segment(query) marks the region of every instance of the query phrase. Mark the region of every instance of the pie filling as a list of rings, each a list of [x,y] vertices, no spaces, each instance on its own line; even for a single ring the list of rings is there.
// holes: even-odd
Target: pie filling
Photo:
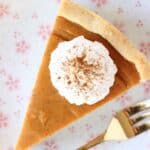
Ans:
[[[108,50],[100,43],[96,41],[93,42],[84,38],[83,36],[80,36],[70,41],[61,42],[51,55],[51,61],[49,67],[51,75],[51,79],[53,84],[59,92],[61,96],[64,96],[70,103],[80,105],[85,103],[88,104],[93,104],[104,98],[109,92],[111,86],[113,85],[114,81],[115,75],[117,71],[116,65],[113,62],[113,61],[109,55]]]

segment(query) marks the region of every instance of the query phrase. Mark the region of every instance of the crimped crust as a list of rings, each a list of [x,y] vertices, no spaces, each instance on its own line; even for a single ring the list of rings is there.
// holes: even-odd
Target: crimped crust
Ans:
[[[133,63],[134,63],[142,81],[145,80],[149,80],[150,78],[150,62],[147,61],[145,56],[131,44],[127,38],[118,30],[110,23],[105,20],[101,17],[90,11],[89,10],[82,7],[77,4],[74,3],[69,0],[63,0],[60,10],[58,15],[63,17],[71,21],[80,25],[86,29],[92,32],[96,33],[100,35],[108,41],[108,42],[112,44],[115,49],[125,58],[129,61]]]

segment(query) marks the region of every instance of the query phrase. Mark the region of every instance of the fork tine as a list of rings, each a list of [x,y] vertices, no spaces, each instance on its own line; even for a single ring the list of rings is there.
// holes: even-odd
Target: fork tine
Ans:
[[[141,133],[150,129],[150,123],[146,123],[140,126],[136,127],[133,128],[133,129],[136,135],[137,135]]]
[[[144,101],[137,103],[137,104],[130,107],[126,109],[125,108],[126,115],[131,116],[139,112],[143,111],[147,109],[150,109],[150,99]]]
[[[130,124],[133,125],[137,124],[137,123],[147,119],[149,118],[150,120],[150,111],[149,114],[139,116],[139,117],[131,119],[129,119]]]
[[[125,108],[125,112],[126,112],[128,116],[131,116],[137,113],[145,110],[146,109],[150,109],[150,107],[148,108],[145,107],[145,105],[140,105],[136,106],[130,107],[126,109]]]
[[[145,105],[146,107],[150,107],[150,99],[148,99],[137,103],[135,106],[140,105]]]
[[[130,137],[135,136],[135,135],[147,130],[150,129],[150,121],[149,123],[150,117],[150,99],[143,101],[136,104],[123,110],[122,112],[117,113],[117,115],[116,116],[122,125],[124,129],[124,130],[128,137]],[[131,128],[131,130],[128,129]]]

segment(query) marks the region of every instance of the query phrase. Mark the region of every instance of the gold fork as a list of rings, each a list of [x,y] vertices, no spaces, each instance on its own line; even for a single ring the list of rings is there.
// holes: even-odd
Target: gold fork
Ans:
[[[121,135],[121,131],[120,129],[120,133],[121,137],[119,137],[121,141],[121,139],[126,139],[137,135],[149,129],[150,129],[150,99],[143,101],[136,104],[130,107],[129,107],[118,113],[117,113],[115,117],[119,123],[125,134],[124,136]],[[114,126],[114,128],[109,130],[110,129],[106,130],[109,131],[104,133],[104,134],[98,136],[94,139],[88,143],[84,145],[77,149],[80,150],[88,150],[88,149],[93,147],[101,143],[105,140],[113,140],[116,139],[115,135],[113,135],[114,137],[114,139],[112,139],[112,136],[113,132],[111,133],[107,133],[110,132],[113,130],[116,130],[115,126],[117,125],[115,124],[114,124],[110,127]],[[113,119],[113,123],[115,121],[116,123],[116,120]],[[111,137],[107,136],[110,135],[111,135]],[[118,128],[117,129],[118,131]]]

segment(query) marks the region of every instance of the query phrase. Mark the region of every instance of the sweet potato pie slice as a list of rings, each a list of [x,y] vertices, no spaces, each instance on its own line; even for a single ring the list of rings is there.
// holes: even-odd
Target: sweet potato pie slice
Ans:
[[[16,146],[16,150],[24,150],[39,142],[45,138],[51,135],[57,131],[87,114],[106,103],[110,101],[114,98],[138,83],[142,80],[150,79],[150,64],[146,60],[145,56],[135,49],[125,36],[121,33],[111,24],[99,16],[92,12],[78,5],[73,3],[69,0],[63,0],[61,7],[54,26],[53,31],[50,37],[46,50],[44,54],[42,63],[38,74],[37,79],[30,102],[24,122],[22,130]],[[53,86],[51,82],[50,72],[48,68],[50,60],[50,56],[52,52],[57,46],[59,42],[70,40],[80,35],[82,35],[86,38],[92,41],[98,41],[102,43],[109,51],[110,55],[117,67],[118,71],[116,75],[114,84],[111,89],[109,94],[102,100],[95,104],[91,105],[86,105],[86,104],[79,106],[69,103],[64,97],[60,96],[57,90]]]

